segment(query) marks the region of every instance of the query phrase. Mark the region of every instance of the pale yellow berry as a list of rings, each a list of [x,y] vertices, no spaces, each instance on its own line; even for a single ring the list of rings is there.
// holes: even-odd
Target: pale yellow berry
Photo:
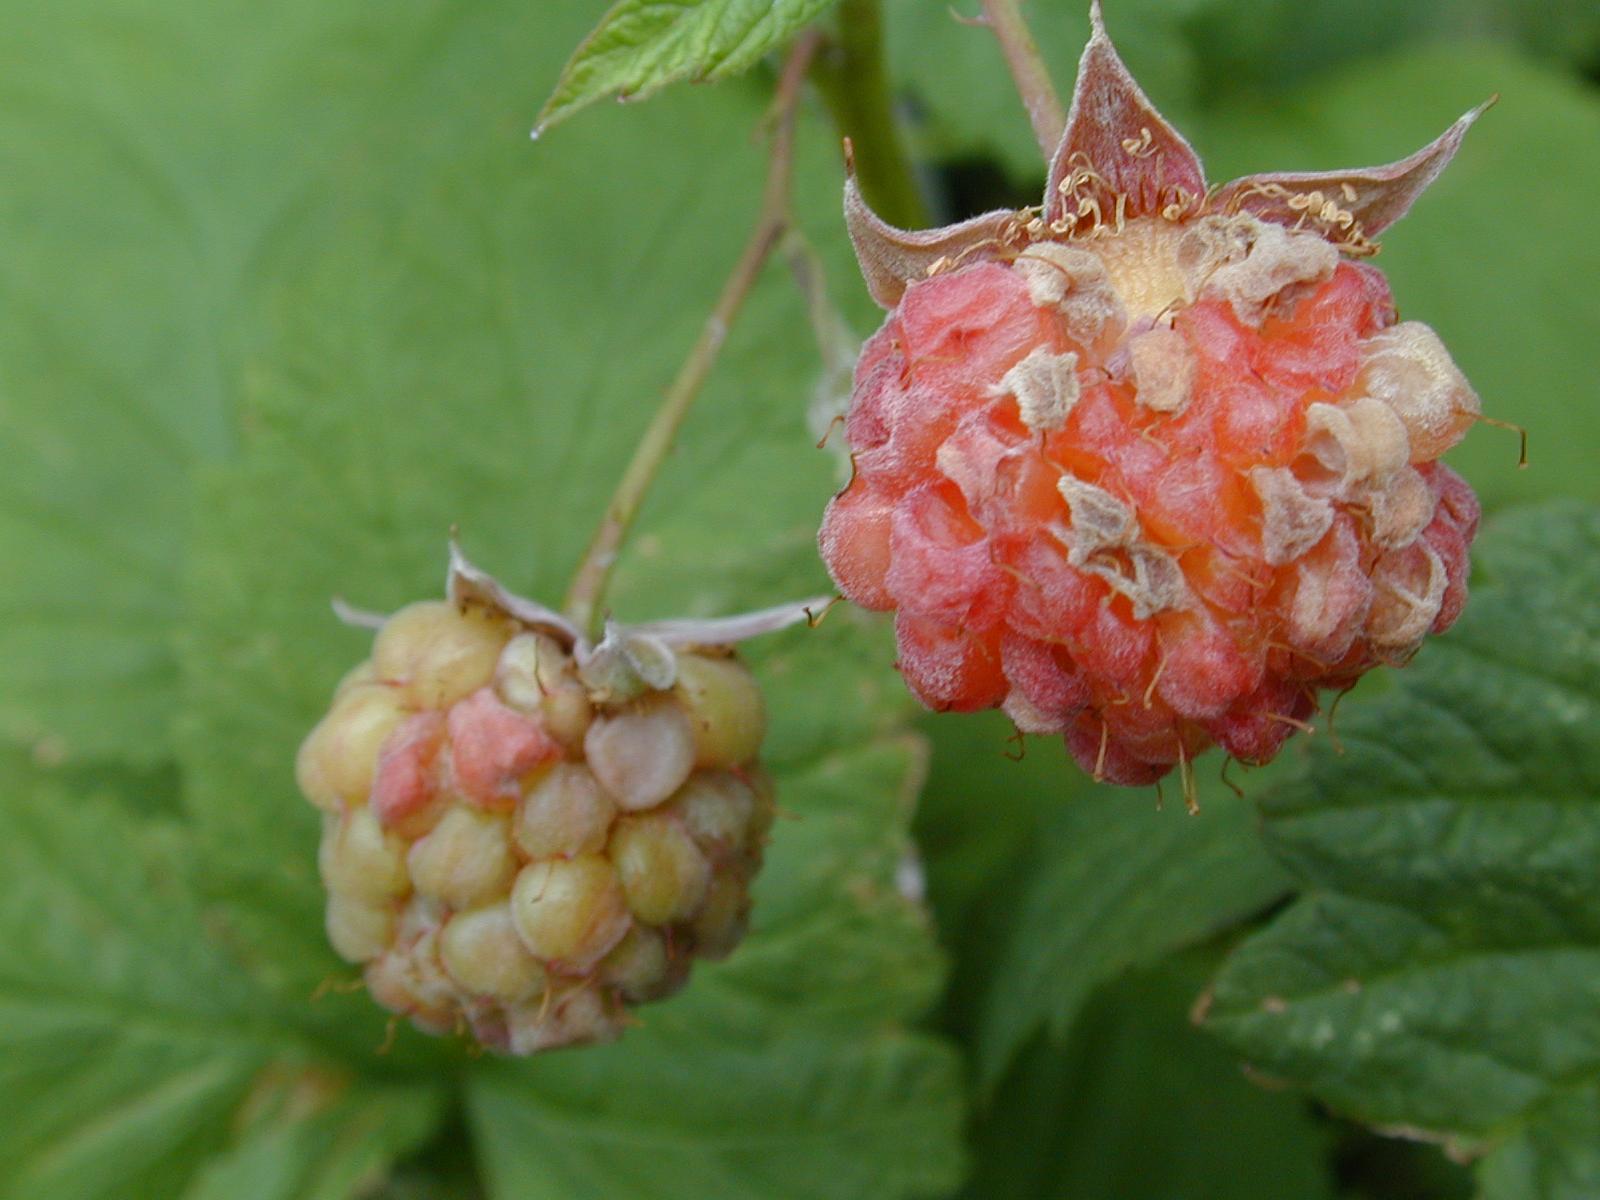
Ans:
[[[527,714],[539,716],[543,728],[558,741],[571,748],[580,745],[593,717],[593,708],[586,689],[579,679],[569,656],[556,640],[544,634],[524,632],[512,639],[501,652],[495,675],[495,687],[502,700],[509,706]]]
[[[678,661],[676,697],[689,719],[693,739],[696,765],[704,767],[733,767],[756,757],[766,729],[765,703],[758,685],[747,668],[737,658],[682,654]]]
[[[713,879],[700,909],[690,925],[695,951],[700,957],[714,960],[724,958],[735,949],[744,936],[747,928],[750,903],[747,881],[736,872],[723,872]]]
[[[583,855],[570,860],[550,859],[530,864],[518,874],[511,895],[511,914],[518,934],[527,948],[538,958],[559,962],[575,970],[586,970],[607,953],[626,932],[631,920],[623,892],[608,860],[599,855]]]
[[[445,813],[433,830],[413,845],[408,856],[409,873],[418,892],[460,910],[471,907],[505,891],[517,867],[511,847],[508,817],[457,804]]]
[[[395,922],[392,906],[386,903],[373,903],[334,891],[329,897],[325,917],[325,927],[329,941],[336,953],[347,962],[362,963],[376,958],[385,951],[392,942]]]
[[[476,608],[460,609],[446,601],[415,602],[394,614],[378,633],[374,644],[373,662],[380,679],[405,685],[422,707],[443,708],[491,682],[499,655],[513,632],[510,622]]]
[[[332,708],[304,740],[296,759],[296,779],[302,793],[317,807],[334,812],[344,805],[364,805],[371,790],[379,752],[393,730],[409,715],[405,703],[406,697],[398,688],[374,683],[354,683],[340,693]]]
[[[694,764],[694,736],[689,719],[680,708],[665,697],[657,697],[595,721],[585,737],[585,757],[601,785],[625,810],[642,810],[663,802],[683,784]]]
[[[694,913],[704,899],[711,876],[710,864],[681,822],[668,815],[659,813],[619,819],[608,848],[630,909],[638,919],[650,924],[663,924],[684,919]]]
[[[375,666],[369,658],[357,664],[344,675],[336,686],[334,695],[337,698],[358,685],[379,682]]]
[[[518,808],[513,823],[513,833],[519,847],[532,859],[595,853],[603,849],[611,822],[616,813],[616,803],[603,791],[591,770],[582,764],[558,763],[538,774]]]
[[[401,838],[383,829],[374,813],[367,807],[347,810],[340,818],[326,818],[318,859],[320,874],[329,891],[359,901],[377,904],[402,897],[411,889],[406,867],[406,845]]]
[[[701,771],[695,773],[671,800],[672,810],[682,821],[689,834],[704,848],[720,850],[745,848],[756,809],[756,799],[752,787],[729,771]]]
[[[546,985],[546,973],[521,942],[512,923],[509,907],[503,903],[456,914],[445,925],[439,941],[440,959],[447,973],[461,987],[471,993],[492,996],[502,1001],[513,1002],[542,992]]]
[[[686,978],[686,970],[676,967],[668,952],[667,940],[660,931],[636,923],[622,940],[600,963],[598,969],[600,977],[606,984],[618,988],[629,1001],[638,1002],[659,999],[675,990]]]

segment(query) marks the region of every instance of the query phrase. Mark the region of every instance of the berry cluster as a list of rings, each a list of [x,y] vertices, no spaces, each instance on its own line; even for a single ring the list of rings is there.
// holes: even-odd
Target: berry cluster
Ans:
[[[766,727],[761,694],[746,668],[728,652],[709,647],[676,649],[647,638],[622,653],[586,654],[553,629],[533,627],[497,605],[460,600],[412,604],[381,625],[370,657],[340,683],[330,711],[303,742],[296,773],[303,794],[325,813],[319,865],[328,892],[327,933],[339,955],[363,966],[366,985],[376,1001],[431,1034],[466,1029],[485,1047],[515,1054],[618,1036],[629,1006],[669,995],[684,983],[694,957],[721,958],[741,940],[747,920],[750,887],[774,811],[771,784],[755,760]]]
[[[911,234],[884,226],[848,187],[846,212],[871,290],[892,311],[861,354],[846,426],[855,475],[829,507],[819,542],[840,591],[864,607],[895,612],[900,672],[928,707],[962,712],[1002,705],[1021,731],[1062,733],[1074,758],[1096,777],[1130,785],[1151,783],[1215,743],[1244,762],[1265,763],[1315,708],[1317,688],[1346,688],[1374,664],[1405,662],[1428,632],[1444,630],[1461,611],[1478,508],[1469,486],[1436,460],[1478,419],[1478,400],[1431,329],[1399,320],[1386,281],[1365,261],[1375,235],[1441,170],[1471,118],[1404,164],[1325,176],[1261,176],[1208,190],[1192,150],[1149,106],[1098,29],[1080,71],[1078,94],[1043,209],[991,214],[949,229]]]

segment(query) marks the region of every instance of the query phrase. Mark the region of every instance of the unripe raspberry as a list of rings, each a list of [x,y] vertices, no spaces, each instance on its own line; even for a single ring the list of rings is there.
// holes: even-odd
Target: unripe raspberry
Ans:
[[[348,810],[339,818],[325,818],[323,838],[319,852],[319,870],[324,884],[329,890],[371,903],[380,903],[402,897],[411,890],[411,878],[407,871],[405,842],[398,836],[384,829],[370,809],[365,806]]]
[[[681,707],[665,696],[654,697],[615,714],[597,719],[588,730],[584,747],[587,760],[597,779],[624,810],[635,811],[650,808],[671,796],[688,777],[695,760],[694,732],[689,719]]]
[[[607,849],[622,885],[629,908],[639,920],[652,925],[667,924],[689,918],[703,902],[711,876],[711,866],[679,819],[663,812],[619,819]]]
[[[625,896],[610,863],[601,855],[585,855],[570,859],[549,859],[531,863],[520,872],[511,893],[511,914],[518,933],[532,952],[542,959],[567,964],[581,974],[608,952],[625,933],[630,923]]]
[[[679,660],[675,699],[689,718],[696,767],[733,767],[754,757],[766,730],[765,706],[760,690],[747,668],[734,657],[696,656],[686,656]]]
[[[406,696],[397,689],[377,683],[362,682],[340,686],[334,706],[302,744],[296,762],[297,783],[308,800],[327,811],[337,812],[343,804],[363,804],[372,786],[379,751],[395,728],[407,717]]]
[[[802,605],[719,622],[675,622],[612,630],[592,647],[558,616],[511,595],[457,556],[452,565],[450,602],[411,605],[388,620],[375,639],[374,658],[341,681],[331,710],[302,746],[296,773],[308,799],[327,810],[318,868],[328,889],[327,934],[340,957],[361,965],[372,998],[431,1034],[467,1029],[484,1046],[516,1054],[619,1035],[628,1006],[668,996],[686,981],[692,958],[724,956],[738,942],[747,921],[749,888],[773,814],[770,781],[754,760],[766,725],[761,697],[749,672],[725,649],[727,643],[801,618]]]
[[[847,182],[846,216],[869,288],[890,315],[862,352],[845,427],[855,474],[825,515],[819,545],[842,593],[867,608],[894,611],[901,675],[929,708],[964,711],[1002,706],[1023,731],[1060,733],[1082,768],[1119,784],[1149,784],[1215,743],[1246,762],[1266,762],[1315,708],[1318,688],[1346,688],[1374,664],[1402,662],[1460,612],[1477,509],[1469,487],[1437,460],[1479,419],[1478,400],[1431,329],[1398,318],[1384,277],[1362,260],[1454,154],[1476,111],[1415,156],[1387,167],[1316,175],[1260,175],[1208,189],[1195,153],[1148,102],[1113,51],[1097,12],[1042,208],[989,214],[944,229],[912,234],[883,224]]]
[[[335,892],[330,895],[326,911],[325,927],[330,943],[336,952],[349,963],[361,963],[374,959],[384,952],[393,941],[395,917],[392,905],[385,901],[373,902]]]
[[[690,927],[700,956],[714,960],[724,958],[733,951],[744,936],[749,921],[750,901],[747,882],[735,871],[721,873],[713,879],[700,910]]]
[[[687,960],[682,956],[674,957],[664,935],[648,926],[636,924],[599,965],[600,976],[609,984],[618,988],[626,999],[637,1002],[659,999],[671,994],[687,979]]]
[[[520,849],[531,858],[564,857],[597,853],[604,848],[617,808],[616,803],[601,786],[589,766],[577,763],[558,763],[533,780],[518,810],[514,833]]]
[[[439,941],[441,963],[452,979],[465,990],[506,1002],[526,1000],[543,991],[548,979],[539,962],[519,938],[507,904],[500,903],[456,913],[445,925]]]
[[[459,805],[451,807],[434,827],[411,846],[407,859],[410,876],[419,894],[437,900],[455,910],[468,909],[504,893],[519,866],[512,850],[508,818]]]
[[[445,601],[418,602],[392,615],[375,640],[372,661],[379,679],[406,687],[422,707],[443,708],[492,681],[501,651],[515,630],[501,615],[478,608],[462,609]]]
[[[520,633],[508,644],[499,658],[495,679],[497,689],[505,703],[527,714],[538,715],[549,734],[565,746],[574,747],[580,744],[593,718],[593,708],[587,690],[578,677],[570,658],[555,639],[546,634]]]

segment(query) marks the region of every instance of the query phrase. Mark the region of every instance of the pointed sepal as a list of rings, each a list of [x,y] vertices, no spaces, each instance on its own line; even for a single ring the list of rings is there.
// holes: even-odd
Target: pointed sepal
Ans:
[[[581,630],[560,613],[512,592],[487,572],[472,564],[465,556],[453,535],[449,544],[449,559],[446,583],[446,596],[457,605],[476,604],[500,611],[529,627],[552,633],[570,648],[584,642]]]
[[[844,192],[845,223],[871,297],[884,308],[894,308],[910,283],[926,277],[943,264],[965,264],[996,256],[1016,235],[1021,225],[1015,211],[995,210],[952,225],[921,231],[906,231],[890,225],[877,216],[866,203],[852,173],[847,176]]]
[[[1268,173],[1246,176],[1226,184],[1211,198],[1210,209],[1219,212],[1245,211],[1273,223],[1316,227],[1334,241],[1356,249],[1401,219],[1451,161],[1469,128],[1499,97],[1494,97],[1463,115],[1438,139],[1406,158],[1384,166],[1360,169],[1297,173]]]
[[[1161,115],[1130,74],[1106,33],[1098,0],[1091,8],[1092,34],[1082,56],[1066,128],[1050,164],[1044,206],[1045,221],[1053,225],[1065,222],[1069,232],[1085,232],[1094,226],[1140,215],[1177,217],[1196,206],[1206,193],[1202,162],[1182,135]]]

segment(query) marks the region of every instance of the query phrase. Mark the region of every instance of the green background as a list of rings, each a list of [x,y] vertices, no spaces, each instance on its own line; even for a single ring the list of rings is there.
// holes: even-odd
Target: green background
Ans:
[[[316,992],[350,974],[322,944],[313,810],[294,794],[292,751],[365,641],[330,618],[329,596],[380,610],[438,592],[452,524],[474,558],[520,590],[555,601],[628,454],[731,266],[757,205],[773,45],[826,3],[680,0],[657,10],[748,33],[739,52],[685,36],[641,78],[723,72],[728,79],[577,113],[533,143],[526,134],[601,4],[534,3],[8,0],[0,49],[0,926],[0,1197],[1099,1197],[1146,1200],[1600,1195],[1600,613],[1600,393],[1594,363],[1600,319],[1600,13],[1589,3],[1115,0],[1105,16],[1131,67],[1207,160],[1212,175],[1362,165],[1404,156],[1491,92],[1502,94],[1447,175],[1387,237],[1381,259],[1404,313],[1436,327],[1494,415],[1528,427],[1532,466],[1517,471],[1515,435],[1482,427],[1452,457],[1490,510],[1470,616],[1392,687],[1382,678],[1350,700],[1342,757],[1316,737],[1231,795],[1205,760],[1199,819],[1147,792],[1093,787],[1044,739],[1013,763],[1002,719],[918,716],[898,685],[887,626],[841,606],[823,626],[751,645],[774,717],[766,751],[786,810],[761,881],[753,936],[615,1046],[503,1063],[406,1032],[383,1054],[384,1018],[361,994]],[[817,413],[838,397],[839,345],[823,345],[782,260],[769,265],[649,502],[613,594],[623,618],[723,614],[824,590],[813,534],[841,464],[815,444]],[[895,112],[933,219],[1035,200],[1044,170],[993,40],[934,0],[885,0],[885,46]],[[826,280],[823,328],[863,337],[875,321],[842,236],[837,131],[814,93],[803,104],[794,206]],[[1025,8],[1063,89],[1088,28],[1082,6],[1035,0]]]

